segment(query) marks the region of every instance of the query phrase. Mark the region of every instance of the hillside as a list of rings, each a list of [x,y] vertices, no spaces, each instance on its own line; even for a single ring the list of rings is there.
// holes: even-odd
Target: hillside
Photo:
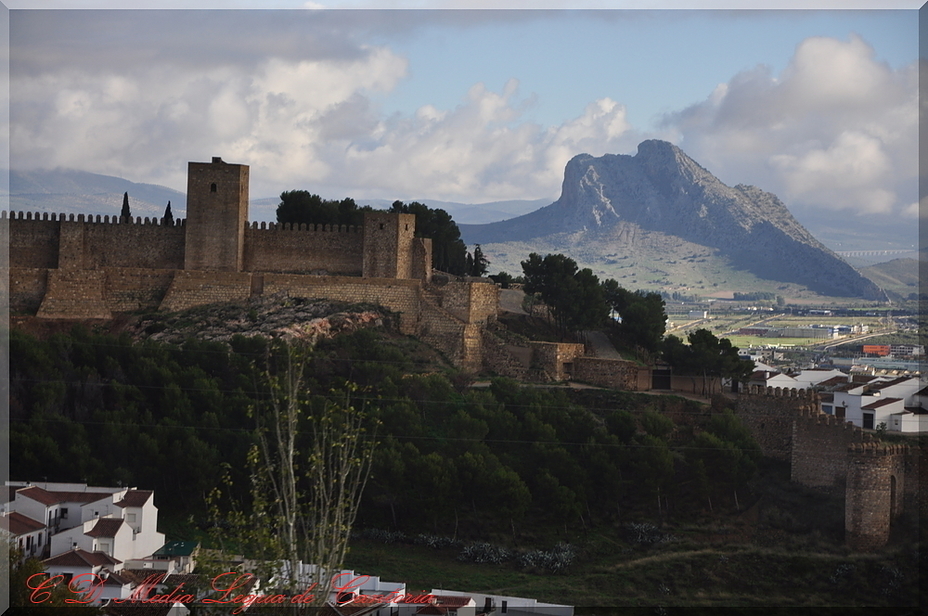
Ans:
[[[764,288],[797,292],[803,287],[822,295],[884,300],[885,293],[813,237],[776,196],[749,185],[727,186],[673,144],[654,140],[641,143],[636,156],[608,155],[597,158],[584,154],[574,157],[566,166],[561,197],[550,205],[517,218],[486,225],[460,225],[465,243],[480,243],[491,262],[491,270],[505,266],[510,268],[533,251],[563,252],[582,265],[617,279],[624,277],[643,288],[691,290],[703,283],[697,294]],[[715,289],[704,286],[708,278]]]
[[[904,298],[919,292],[919,279],[928,276],[928,262],[914,259],[908,259],[902,258],[866,267],[860,270],[862,274],[889,293]]]

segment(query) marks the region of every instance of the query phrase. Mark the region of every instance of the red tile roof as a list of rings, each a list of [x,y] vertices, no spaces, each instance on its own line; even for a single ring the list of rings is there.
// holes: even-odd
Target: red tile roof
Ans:
[[[26,516],[18,512],[12,512],[7,515],[0,517],[0,527],[7,529],[14,536],[18,536],[46,528],[44,524]]]
[[[96,566],[121,564],[119,563],[123,562],[113,558],[103,552],[88,552],[82,549],[78,548],[43,561],[47,567],[54,566],[92,567]]]
[[[92,537],[115,537],[117,533],[124,521],[120,518],[100,518],[91,530],[86,532],[85,535]]]
[[[105,499],[111,497],[111,493],[102,492],[70,491],[49,491],[35,486],[20,489],[18,493],[47,506],[67,502],[90,503]]]
[[[437,605],[444,606],[442,607],[458,608],[466,606],[471,600],[471,596],[458,596],[432,595],[435,597]]]
[[[818,388],[835,387],[849,383],[846,376],[835,376],[820,382],[814,386]]]
[[[123,507],[143,507],[154,492],[150,490],[133,490],[128,490],[123,499],[116,503],[116,506]]]
[[[902,401],[902,399],[898,398],[893,398],[882,398],[871,403],[865,406],[860,407],[863,410],[874,410],[883,406]]]
[[[117,573],[110,571],[105,582],[105,585],[112,585],[123,586],[132,583],[132,580],[127,576],[121,575]]]
[[[881,390],[885,388],[897,385],[902,383],[908,381],[914,377],[910,377],[905,376],[903,377],[898,377],[889,381],[886,381],[872,384],[870,388],[871,391]]]

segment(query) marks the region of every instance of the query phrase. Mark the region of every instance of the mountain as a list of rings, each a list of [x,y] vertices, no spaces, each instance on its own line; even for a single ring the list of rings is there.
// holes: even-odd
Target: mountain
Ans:
[[[885,300],[884,292],[812,236],[793,216],[777,196],[748,185],[727,186],[673,144],[651,139],[640,144],[636,155],[575,156],[566,166],[560,199],[534,212],[505,221],[482,225],[460,225],[465,243],[506,246],[506,255],[525,246],[562,246],[569,257],[574,249],[584,254],[585,261],[615,262],[620,259],[644,260],[650,263],[659,283],[661,274],[674,279],[667,267],[661,268],[661,253],[673,256],[662,263],[679,267],[681,259],[699,263],[711,260],[763,280],[799,285],[823,295]],[[494,256],[484,248],[492,263]]]
[[[132,216],[142,217],[163,217],[168,200],[172,205],[172,212],[175,217],[184,217],[186,205],[186,194],[158,185],[132,182],[122,178],[69,169],[26,171],[10,170],[9,207],[11,211],[88,214],[119,216],[124,193],[128,192]]]

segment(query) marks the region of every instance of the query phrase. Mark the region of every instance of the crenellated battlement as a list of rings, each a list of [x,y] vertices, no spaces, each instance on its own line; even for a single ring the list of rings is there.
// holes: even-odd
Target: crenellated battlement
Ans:
[[[851,443],[848,447],[848,454],[855,456],[884,456],[907,455],[909,448],[903,444],[887,444],[872,439],[864,442]]]
[[[773,397],[774,398],[795,398],[806,399],[817,398],[817,394],[814,390],[805,388],[794,388],[766,387],[758,385],[748,385],[743,388],[742,393],[744,395]]]
[[[185,225],[185,219],[176,219],[170,224],[165,224],[163,218],[151,217],[130,217],[125,221],[119,216],[65,213],[33,212],[12,211],[14,212],[1,211],[0,219],[5,219],[22,221],[53,222],[72,222],[94,224],[121,225],[143,225],[173,227]]]
[[[293,231],[302,232],[331,233],[346,233],[357,234],[363,232],[363,226],[345,225],[317,225],[302,223],[283,223],[265,222],[250,222],[245,229],[254,230],[263,230],[283,232],[289,232]]]

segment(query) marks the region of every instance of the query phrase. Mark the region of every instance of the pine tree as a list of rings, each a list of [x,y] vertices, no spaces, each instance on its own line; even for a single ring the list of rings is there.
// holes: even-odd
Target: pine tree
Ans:
[[[129,222],[131,217],[129,205],[128,194],[129,193],[125,192],[120,217],[121,222]]]
[[[171,209],[171,203],[172,202],[168,201],[164,215],[161,223],[165,226],[174,226],[174,218]]]

